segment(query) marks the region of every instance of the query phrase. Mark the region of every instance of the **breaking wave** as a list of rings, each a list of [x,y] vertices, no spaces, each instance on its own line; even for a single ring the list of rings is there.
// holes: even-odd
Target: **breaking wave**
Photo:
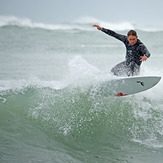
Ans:
[[[68,23],[54,24],[46,24],[39,22],[34,22],[28,18],[21,18],[13,16],[0,16],[0,27],[9,26],[15,26],[31,28],[37,28],[49,30],[78,30],[91,31],[93,30],[91,26],[93,24],[98,24],[104,27],[106,27],[110,28],[114,30],[121,31],[133,29],[135,29],[150,32],[152,32],[163,31],[163,27],[159,27],[151,25],[151,26],[138,25],[133,23],[127,22],[119,22],[115,23],[104,21],[99,20],[95,18],[89,17],[85,17],[79,18],[73,21]]]

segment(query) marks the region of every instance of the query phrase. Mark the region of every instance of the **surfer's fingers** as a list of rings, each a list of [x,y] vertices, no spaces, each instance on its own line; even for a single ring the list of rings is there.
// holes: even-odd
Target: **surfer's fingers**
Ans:
[[[139,56],[141,57],[140,61],[146,61],[147,60],[147,56]]]

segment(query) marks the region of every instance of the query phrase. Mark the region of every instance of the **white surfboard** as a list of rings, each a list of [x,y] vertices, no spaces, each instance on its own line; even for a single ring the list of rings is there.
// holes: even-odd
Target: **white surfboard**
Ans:
[[[149,89],[153,87],[160,81],[161,77],[157,76],[145,76],[141,77],[133,77],[123,78],[115,79],[108,81],[104,81],[106,82],[102,83],[102,87],[101,87],[100,91],[102,91],[102,94],[106,95],[106,94],[110,95],[121,96],[125,96],[141,92]]]

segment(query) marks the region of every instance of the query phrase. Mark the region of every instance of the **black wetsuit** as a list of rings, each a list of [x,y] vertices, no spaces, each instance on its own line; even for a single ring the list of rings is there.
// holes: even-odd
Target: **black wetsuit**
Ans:
[[[125,75],[129,76],[138,75],[141,63],[142,63],[140,55],[141,56],[145,56],[150,57],[150,53],[149,52],[143,43],[138,39],[137,40],[136,44],[132,45],[131,45],[127,39],[127,36],[119,34],[111,30],[103,28],[102,31],[111,36],[112,36],[121,41],[125,44],[126,48],[126,60],[120,63],[114,67],[113,67],[111,71],[114,75],[121,76]]]

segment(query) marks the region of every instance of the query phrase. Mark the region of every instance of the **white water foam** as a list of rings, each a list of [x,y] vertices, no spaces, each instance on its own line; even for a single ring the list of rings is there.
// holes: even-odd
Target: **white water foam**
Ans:
[[[104,27],[119,31],[134,29],[136,29],[149,32],[163,31],[163,27],[159,27],[151,25],[137,25],[133,23],[127,22],[118,22],[114,23],[96,19],[97,18],[87,17],[83,17],[79,18],[74,21],[68,23],[56,24],[47,24],[39,22],[34,22],[28,18],[21,18],[13,16],[0,16],[0,27],[7,26],[16,26],[32,28],[39,28],[49,30],[78,30],[91,31],[93,30],[91,26],[91,25],[96,24],[97,24]]]
[[[78,81],[92,79],[92,80],[96,78],[100,72],[100,70],[94,66],[93,66],[86,61],[85,59],[80,56],[75,56],[77,57],[72,58],[69,63],[69,69],[71,77],[74,81]]]

